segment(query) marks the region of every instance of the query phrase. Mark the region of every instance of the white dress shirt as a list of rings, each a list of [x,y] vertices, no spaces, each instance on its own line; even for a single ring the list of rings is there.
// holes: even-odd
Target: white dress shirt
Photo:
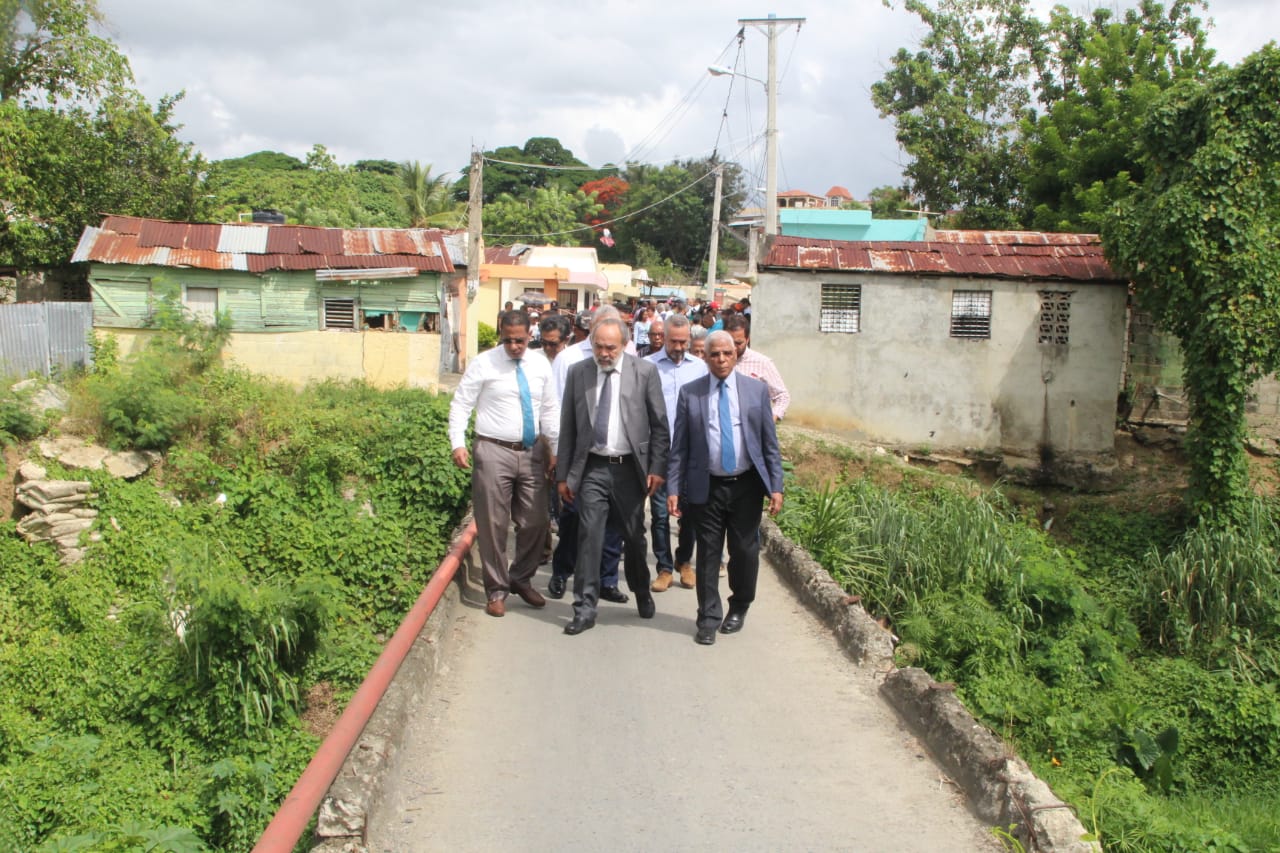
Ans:
[[[591,452],[601,455],[620,456],[631,452],[622,430],[620,407],[621,380],[625,358],[619,358],[614,367],[610,384],[610,406],[606,445],[602,447],[593,443]],[[598,406],[606,372],[597,366],[597,375],[595,397]],[[599,414],[597,409],[597,419]]]
[[[565,346],[557,356],[552,365],[554,376],[554,386],[558,398],[562,400],[566,378],[569,369],[573,364],[594,357],[589,335],[581,342]],[[625,352],[633,355],[637,354],[634,343],[629,340],[624,348]]]
[[[476,412],[476,434],[505,441],[520,442],[523,437],[523,417],[515,361],[509,357],[501,345],[478,355],[468,366],[455,392],[450,406],[449,433],[452,449],[465,447],[466,428],[472,411]],[[557,449],[560,419],[560,396],[555,390],[552,366],[545,357],[527,350],[520,364],[529,387],[537,433],[546,437],[553,454]]]

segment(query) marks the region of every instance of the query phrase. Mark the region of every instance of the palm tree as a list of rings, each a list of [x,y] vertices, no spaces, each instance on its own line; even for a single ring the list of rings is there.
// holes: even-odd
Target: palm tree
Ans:
[[[399,164],[398,175],[401,185],[401,194],[406,206],[411,227],[417,228],[437,224],[443,215],[448,218],[457,207],[450,197],[449,185],[444,175],[432,176],[430,163],[424,166],[417,161],[406,161]]]

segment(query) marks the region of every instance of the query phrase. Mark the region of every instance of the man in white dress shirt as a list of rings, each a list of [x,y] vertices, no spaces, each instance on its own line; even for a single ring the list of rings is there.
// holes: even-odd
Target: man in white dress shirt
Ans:
[[[500,316],[500,346],[480,354],[467,368],[450,405],[449,429],[454,464],[464,469],[474,466],[472,481],[473,506],[489,616],[505,616],[505,598],[513,591],[532,607],[544,607],[545,599],[530,584],[538,566],[548,528],[546,476],[554,468],[561,410],[550,363],[544,357],[526,358],[530,332],[528,315],[519,311],[506,311]],[[516,525],[516,554],[508,567],[506,554],[509,523]],[[476,413],[474,453],[466,448],[466,430],[473,409]],[[541,433],[548,441],[536,440]]]

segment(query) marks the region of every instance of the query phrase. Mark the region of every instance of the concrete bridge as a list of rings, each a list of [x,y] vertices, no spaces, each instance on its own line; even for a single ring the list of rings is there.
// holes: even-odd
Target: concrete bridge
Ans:
[[[766,521],[759,593],[744,630],[705,647],[694,643],[695,592],[676,587],[656,596],[657,616],[641,621],[633,604],[603,604],[595,629],[573,638],[561,632],[571,615],[571,596],[535,610],[513,596],[504,619],[486,616],[478,562],[465,538],[438,573],[439,604],[426,622],[402,629],[408,654],[366,726],[361,719],[326,778],[306,780],[330,746],[326,742],[255,851],[290,850],[293,842],[276,831],[292,808],[299,833],[323,796],[316,838],[321,850],[381,853],[446,850],[473,851],[721,850],[996,851],[1003,849],[990,826],[1019,822],[1029,850],[1092,851],[1075,816],[994,737],[965,713],[949,690],[918,671],[892,669],[888,635]],[[534,584],[545,589],[548,567],[542,567]],[[358,693],[351,706],[369,702]]]

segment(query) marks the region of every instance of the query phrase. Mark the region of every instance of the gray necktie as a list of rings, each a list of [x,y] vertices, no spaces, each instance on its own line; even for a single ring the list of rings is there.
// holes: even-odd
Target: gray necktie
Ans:
[[[608,432],[611,403],[611,378],[614,371],[605,371],[604,379],[597,403],[593,437],[595,446],[604,448],[608,443]]]

